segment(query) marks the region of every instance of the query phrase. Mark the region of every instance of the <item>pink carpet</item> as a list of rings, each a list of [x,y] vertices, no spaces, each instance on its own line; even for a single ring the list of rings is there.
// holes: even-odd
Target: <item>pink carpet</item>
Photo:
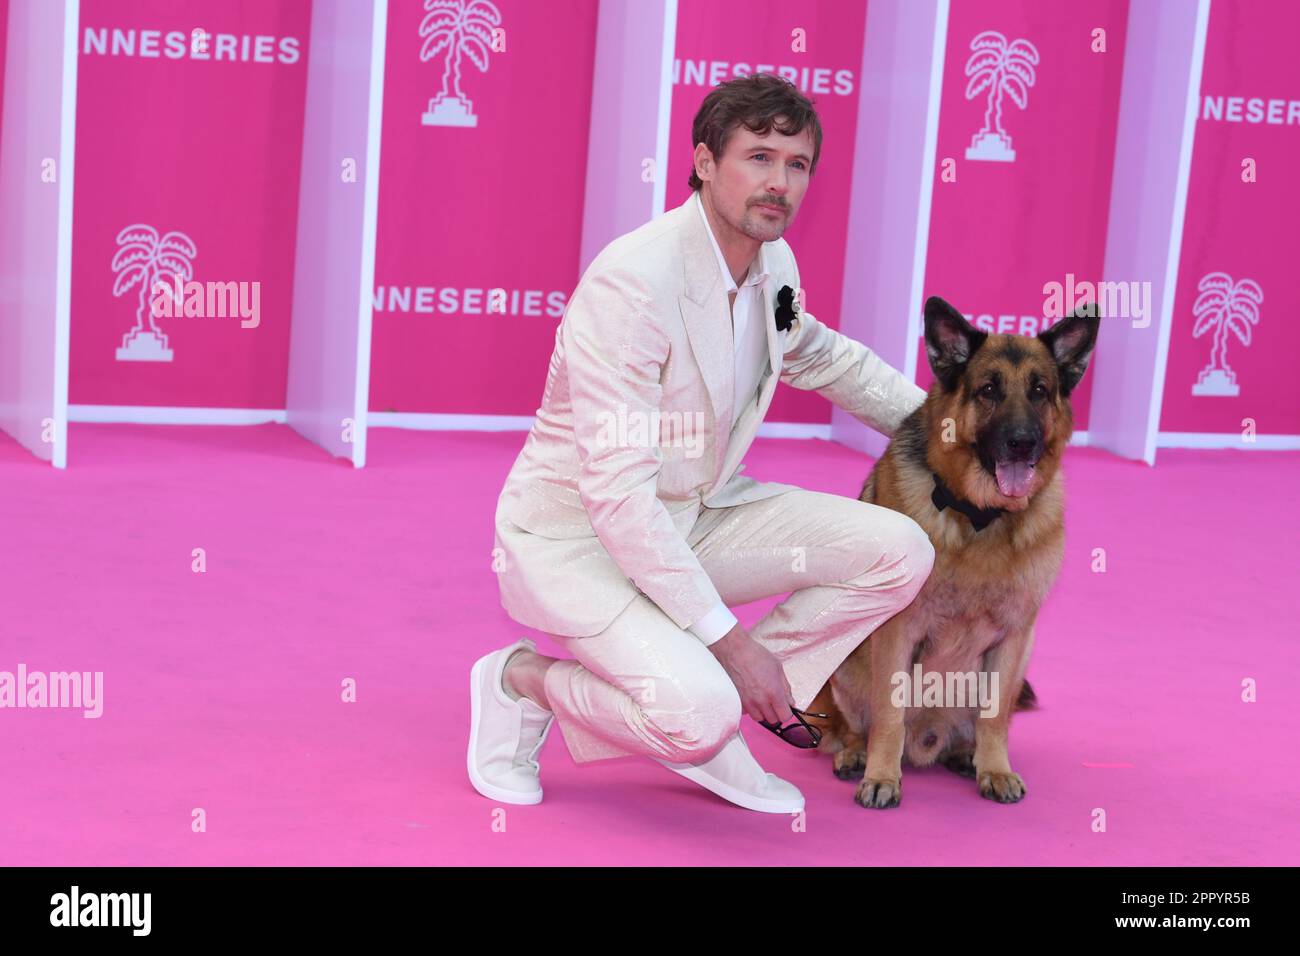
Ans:
[[[368,467],[356,472],[280,426],[203,427],[72,425],[70,467],[60,474],[0,437],[3,529],[0,570],[7,619],[0,634],[0,671],[103,671],[103,717],[65,709],[0,709],[0,865],[371,864],[1293,865],[1300,862],[1295,744],[1300,732],[1296,542],[1300,541],[1300,453],[1163,451],[1155,469],[1087,449],[1069,450],[1066,566],[1040,615],[1030,675],[1043,707],[1014,719],[1010,753],[1030,792],[1019,805],[980,800],[973,783],[942,770],[906,770],[904,805],[886,813],[859,808],[824,756],[795,751],[746,718],[743,732],[764,767],[793,781],[807,796],[806,831],[795,831],[790,818],[739,810],[644,758],[574,766],[555,727],[541,756],[546,800],[537,807],[506,807],[504,833],[493,827],[495,804],[473,791],[465,774],[469,666],[478,655],[527,634],[501,610],[491,566],[493,504],[523,434],[371,431]],[[869,459],[828,442],[759,439],[745,473],[853,497],[869,468]],[[777,598],[738,609],[751,625]],[[1241,702],[1243,678],[1257,681],[1258,703]],[[207,573],[191,571],[193,548],[206,549]],[[356,680],[356,703],[341,702],[342,683]],[[1105,549],[1106,573],[1091,571],[1094,549]],[[1095,808],[1106,811],[1106,833],[1092,831]],[[194,809],[203,809],[206,832],[191,831]]]

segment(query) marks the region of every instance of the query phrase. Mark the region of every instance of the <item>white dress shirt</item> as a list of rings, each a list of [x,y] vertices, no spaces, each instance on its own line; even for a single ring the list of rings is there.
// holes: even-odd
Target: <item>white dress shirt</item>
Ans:
[[[741,286],[737,286],[710,225],[697,190],[695,201],[716,255],[727,294],[736,293],[731,309],[732,314],[735,391],[731,424],[732,428],[748,404],[755,401],[763,369],[769,363],[763,290],[769,278],[769,272],[754,273],[762,258],[757,253]],[[720,603],[687,628],[707,646],[725,636],[739,621],[724,603]]]

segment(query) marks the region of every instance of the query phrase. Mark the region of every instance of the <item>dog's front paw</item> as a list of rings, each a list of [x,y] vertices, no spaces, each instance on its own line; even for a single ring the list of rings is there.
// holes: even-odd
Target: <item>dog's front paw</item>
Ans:
[[[865,773],[866,761],[865,751],[851,748],[847,748],[837,752],[833,756],[833,768],[835,776],[842,780],[854,780],[861,779]]]
[[[1026,784],[1017,773],[1009,771],[1005,772],[985,771],[978,774],[978,785],[981,796],[1002,803],[1015,803],[1022,799],[1027,792]]]
[[[855,802],[864,807],[881,809],[899,807],[901,800],[901,780],[897,778],[864,778],[859,785],[855,794]]]

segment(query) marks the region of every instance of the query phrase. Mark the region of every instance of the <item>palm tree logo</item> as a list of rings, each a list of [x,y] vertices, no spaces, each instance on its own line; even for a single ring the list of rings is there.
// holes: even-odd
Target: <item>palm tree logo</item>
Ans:
[[[473,113],[472,103],[461,89],[461,56],[468,57],[481,72],[486,72],[493,39],[492,30],[501,23],[502,17],[496,6],[488,0],[425,0],[424,7],[427,12],[420,23],[419,35],[424,38],[420,51],[421,62],[428,61],[447,50],[441,91],[429,101],[427,111],[422,114],[422,125],[476,127],[478,118]]]
[[[1260,286],[1252,280],[1244,279],[1236,283],[1226,273],[1213,272],[1204,276],[1198,284],[1199,294],[1191,308],[1195,321],[1192,332],[1194,338],[1198,338],[1213,329],[1213,335],[1210,362],[1200,373],[1191,390],[1194,396],[1236,396],[1240,393],[1235,374],[1226,361],[1226,350],[1230,330],[1246,348],[1251,345],[1251,326],[1259,323],[1263,295]]]
[[[191,261],[198,253],[194,242],[184,233],[172,231],[160,236],[157,230],[147,224],[134,224],[120,231],[115,241],[119,247],[112,260],[111,267],[116,277],[113,289],[114,297],[122,296],[134,286],[139,285],[139,296],[134,326],[124,335],[121,346],[115,352],[118,361],[171,361],[174,353],[168,346],[167,337],[157,325],[151,311],[149,298],[160,281],[162,293],[174,297],[171,280],[189,281],[194,276]]]
[[[964,155],[968,160],[1013,162],[1015,157],[1010,137],[1002,127],[1002,102],[1004,94],[1023,110],[1027,107],[1028,89],[1036,83],[1034,67],[1039,61],[1039,53],[1029,40],[1017,39],[1008,44],[1005,36],[997,31],[982,31],[971,40],[972,53],[965,66],[965,75],[970,78],[964,95],[968,100],[987,90],[988,99],[982,128],[975,134]]]

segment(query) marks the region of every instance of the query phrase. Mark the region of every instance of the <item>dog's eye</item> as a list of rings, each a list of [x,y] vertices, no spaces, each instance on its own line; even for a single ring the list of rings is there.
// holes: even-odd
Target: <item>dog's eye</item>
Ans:
[[[993,382],[989,382],[980,387],[978,394],[983,397],[990,398],[996,397],[996,387]]]
[[[1040,382],[1035,384],[1031,390],[1031,397],[1036,398],[1042,398],[1048,396],[1048,391],[1046,387],[1043,383]]]

